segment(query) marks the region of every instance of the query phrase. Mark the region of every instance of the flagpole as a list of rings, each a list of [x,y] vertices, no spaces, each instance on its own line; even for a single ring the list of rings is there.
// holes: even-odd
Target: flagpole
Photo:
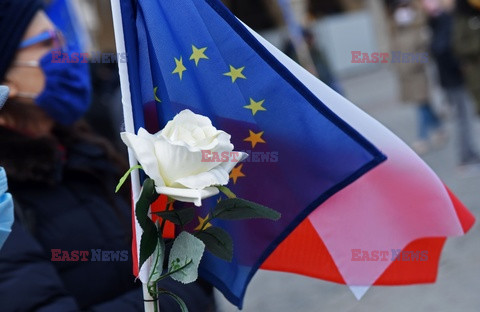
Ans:
[[[133,115],[129,80],[127,64],[126,62],[117,62],[119,69],[119,73],[121,89],[125,129],[126,132],[135,133],[135,129],[133,119]],[[112,15],[113,19],[115,38],[117,53],[121,54],[126,52],[122,19],[120,4],[120,0],[111,0]],[[147,285],[143,282],[143,294],[145,302],[144,306],[145,312],[159,312],[158,304],[153,300],[148,291]],[[134,170],[131,174],[132,188],[132,196],[135,201],[140,193],[140,187],[138,170]],[[129,162],[131,167],[136,165],[137,161],[131,152],[129,150]],[[134,238],[136,241],[137,233],[135,230]],[[134,227],[137,228],[138,224]]]

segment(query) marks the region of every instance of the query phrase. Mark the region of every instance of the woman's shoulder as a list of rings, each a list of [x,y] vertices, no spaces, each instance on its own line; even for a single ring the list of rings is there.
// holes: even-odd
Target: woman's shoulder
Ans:
[[[60,183],[64,183],[68,172],[81,172],[92,175],[101,175],[106,181],[110,178],[115,179],[121,175],[124,160],[113,152],[107,141],[93,135],[82,135],[80,131],[74,129],[60,130],[52,136],[40,137],[29,135],[0,126],[0,163],[9,173],[9,178],[12,184],[12,188],[33,184],[48,185],[54,185]]]

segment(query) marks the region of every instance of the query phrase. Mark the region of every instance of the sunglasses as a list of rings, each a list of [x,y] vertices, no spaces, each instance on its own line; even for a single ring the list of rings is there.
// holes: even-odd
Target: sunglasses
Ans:
[[[50,41],[52,41],[55,49],[62,49],[66,47],[65,40],[63,34],[58,30],[47,30],[33,37],[27,39],[21,42],[19,46],[19,49],[23,49],[32,46],[36,44],[45,42]]]

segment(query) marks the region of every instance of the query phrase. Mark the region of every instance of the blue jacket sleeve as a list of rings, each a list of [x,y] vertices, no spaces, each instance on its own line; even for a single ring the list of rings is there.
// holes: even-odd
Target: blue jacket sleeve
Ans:
[[[11,231],[11,227],[13,222],[14,217],[13,208],[12,198],[10,194],[6,193],[8,187],[7,184],[7,180],[6,176],[5,171],[1,166],[0,169],[0,249],[1,249]]]

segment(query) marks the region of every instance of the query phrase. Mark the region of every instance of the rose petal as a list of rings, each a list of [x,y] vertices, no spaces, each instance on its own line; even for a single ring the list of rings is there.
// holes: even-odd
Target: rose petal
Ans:
[[[170,144],[187,148],[191,152],[196,152],[204,150],[217,151],[221,152],[226,151],[233,151],[234,146],[230,142],[231,136],[227,133],[223,131],[216,131],[216,136],[211,137],[201,140],[196,140],[189,134],[185,134],[182,140],[177,139],[182,136],[178,134],[179,129],[176,129],[171,131],[173,133],[170,137],[164,134],[163,130],[157,138],[157,139],[162,138]]]
[[[239,163],[230,161],[228,162],[222,162],[218,163],[219,165],[213,168],[206,172],[202,172],[196,175],[186,177],[178,179],[175,182],[184,186],[188,188],[196,189],[200,189],[214,185],[224,185],[228,184],[230,171]],[[237,152],[239,155],[239,162],[243,160],[248,157],[248,154],[241,152]]]
[[[210,150],[217,146],[220,142],[224,142],[230,144],[230,140],[231,136],[226,132],[217,130],[212,124],[209,118],[201,115],[195,114],[189,110],[184,110],[175,116],[173,120],[170,120],[162,131],[157,136],[163,136],[166,140],[172,144],[188,147],[190,151]],[[231,149],[227,146],[221,150],[233,150],[233,146],[232,144]]]
[[[201,206],[201,200],[215,195],[219,193],[218,189],[214,187],[210,187],[203,189],[199,190],[195,189],[190,189],[167,187],[164,186],[160,187],[156,187],[157,193],[166,195],[171,197],[176,200],[184,202],[190,202],[194,203],[197,207]]]
[[[165,182],[165,186],[172,186],[175,181],[181,178],[198,174],[202,172],[206,172],[221,164],[219,163],[202,161],[202,153],[200,150],[195,152],[191,151],[188,147],[181,145],[173,145],[171,144],[163,138],[157,140],[154,144],[160,170],[160,172]]]
[[[131,133],[123,132],[121,134],[121,138],[126,145],[133,151],[135,157],[142,167],[145,172],[150,178],[154,180],[156,186],[165,186],[164,180],[160,174],[159,165],[157,158],[155,154],[155,150],[153,142],[153,139],[145,135],[146,129],[143,133],[140,128],[138,136]]]
[[[212,126],[212,122],[211,121],[208,117],[201,115],[193,113],[190,109],[185,109],[175,116],[173,120],[174,122],[182,124],[192,124],[198,126],[196,127]]]
[[[150,134],[146,129],[142,128],[141,127],[138,131],[137,135],[142,138],[147,139],[153,143],[156,139],[156,135],[154,134]]]
[[[170,138],[173,134],[173,130],[178,126],[186,126],[191,127],[191,129],[198,127],[202,128],[203,127],[213,127],[210,118],[201,115],[195,114],[187,109],[182,111],[175,116],[173,120],[170,120],[162,131],[166,137]]]
[[[217,134],[215,138],[209,142],[208,143],[206,139],[202,142],[198,142],[200,143],[196,145],[202,150],[208,150],[221,152],[226,151],[231,152],[229,151],[233,151],[234,146],[230,143],[231,136],[227,133],[223,131],[217,131]]]
[[[193,129],[192,134],[193,137],[197,142],[200,141],[206,140],[207,138],[204,131],[200,128],[195,128],[197,129]]]

